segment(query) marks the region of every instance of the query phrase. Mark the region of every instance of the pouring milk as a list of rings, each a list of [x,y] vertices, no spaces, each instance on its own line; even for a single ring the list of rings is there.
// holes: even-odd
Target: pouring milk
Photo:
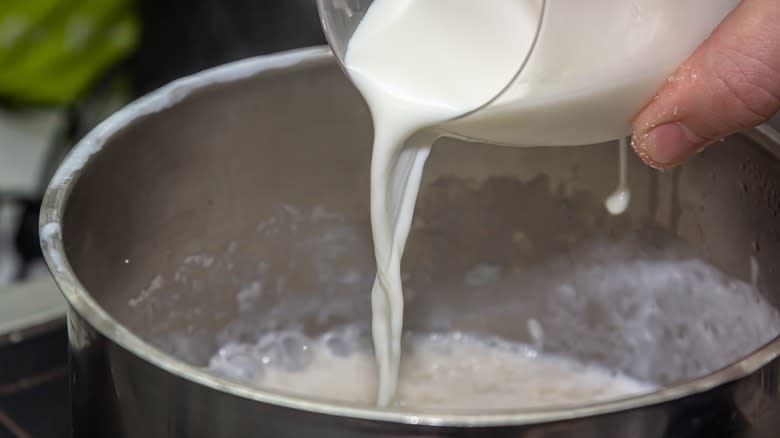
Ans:
[[[344,63],[351,77],[371,108],[375,130],[371,173],[371,218],[378,271],[372,291],[373,337],[379,372],[378,405],[387,407],[392,401],[397,387],[404,306],[400,265],[426,160],[436,137],[450,134],[508,144],[529,146],[587,144],[623,138],[630,133],[630,120],[648,102],[670,74],[699,45],[739,0],[547,0],[375,0],[350,40]],[[628,207],[624,143],[621,159],[621,186],[607,203],[611,212],[620,213]]]

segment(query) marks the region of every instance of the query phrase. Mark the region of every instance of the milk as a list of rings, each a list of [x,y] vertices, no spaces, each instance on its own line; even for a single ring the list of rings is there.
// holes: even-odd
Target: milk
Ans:
[[[549,0],[544,7],[540,0],[375,0],[350,40],[344,62],[351,77],[370,107],[375,128],[371,184],[371,216],[378,271],[372,292],[373,334],[379,373],[378,404],[385,407],[393,401],[398,377],[404,304],[400,266],[425,162],[435,139],[445,133],[516,145],[564,145],[594,143],[625,137],[630,133],[630,120],[649,101],[667,76],[687,57],[739,0]],[[629,197],[623,156],[620,188],[606,204],[616,214],[627,209]]]
[[[605,206],[610,213],[614,215],[621,215],[628,209],[631,198],[631,193],[628,181],[628,156],[629,142],[625,137],[619,141],[618,152],[619,156],[618,167],[619,181],[616,190],[609,196],[605,202]]]
[[[477,412],[575,406],[600,401],[606,401],[653,392],[657,387],[594,365],[586,365],[554,355],[543,355],[525,346],[492,338],[457,333],[404,336],[405,359],[402,365],[403,380],[399,383],[396,400],[398,407],[416,411]],[[280,337],[301,339],[296,348],[306,348],[307,365],[301,368],[268,364],[258,371],[256,367],[246,367],[247,356],[269,354],[257,345],[228,345],[209,361],[212,371],[236,378],[263,389],[325,400],[367,405],[375,402],[376,384],[376,362],[370,352],[354,345],[358,340],[349,334],[355,331],[347,329],[326,334],[318,339],[308,339],[295,332],[267,334],[258,344],[267,344]]]
[[[671,244],[670,236],[656,235],[652,247],[640,245],[641,239],[583,241],[559,257],[546,258],[530,266],[518,261],[494,271],[479,263],[464,273],[464,283],[450,283],[448,292],[438,292],[443,299],[450,295],[463,299],[475,287],[485,288],[485,297],[469,297],[475,312],[466,303],[434,311],[442,332],[427,332],[425,322],[416,319],[421,332],[404,332],[396,406],[411,412],[441,412],[560,407],[615,399],[651,392],[660,386],[704,376],[734,362],[775,338],[780,331],[780,315],[755,287],[760,274],[757,261],[751,258],[751,282],[737,280],[690,254],[688,247]],[[342,218],[316,208],[310,212],[287,205],[284,215],[262,222],[270,234],[296,233],[306,243],[295,257],[302,267],[320,265],[314,274],[316,283],[347,287],[344,294],[329,292],[326,298],[289,297],[268,310],[269,299],[282,291],[266,293],[258,282],[249,283],[236,296],[236,305],[244,315],[217,332],[218,350],[209,358],[209,371],[251,386],[312,399],[369,405],[375,403],[378,380],[368,321],[338,323],[355,311],[351,303],[354,282],[346,281],[357,268],[367,274],[370,266],[348,264],[344,270],[341,258],[328,262],[330,251],[353,255],[363,250],[359,226],[344,223]],[[200,364],[202,349],[192,342],[191,334],[177,333],[158,345],[166,351]],[[209,264],[210,256],[198,256],[198,263],[210,266],[210,276],[234,275],[226,265]],[[148,291],[171,279],[154,277],[136,300],[156,300]],[[504,337],[489,336],[482,330],[508,318],[514,322],[498,330]],[[284,283],[292,272],[271,274],[272,284]],[[538,320],[525,310],[526,305],[541,309]],[[460,193],[469,183],[462,180],[451,187]],[[306,321],[329,321],[325,327],[307,325]],[[192,257],[183,260],[185,282]],[[293,221],[282,220],[290,210],[300,219]],[[582,315],[601,315],[597,322]],[[482,215],[464,211],[467,219]],[[259,318],[267,323],[258,329]]]

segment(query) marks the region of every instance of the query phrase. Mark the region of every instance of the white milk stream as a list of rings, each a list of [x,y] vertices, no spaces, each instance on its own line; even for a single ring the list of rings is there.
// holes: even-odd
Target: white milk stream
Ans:
[[[488,9],[471,0],[399,1],[375,1],[353,36],[344,60],[353,80],[367,101],[373,117],[375,132],[371,174],[371,219],[378,272],[372,291],[373,330],[375,352],[379,370],[378,405],[387,406],[394,397],[398,378],[404,305],[400,267],[425,163],[433,141],[440,135],[434,130],[426,130],[479,107],[508,84],[517,72],[516,54],[528,53],[532,47],[539,16],[538,3],[525,1],[500,1]],[[492,32],[464,32],[473,20],[482,20]],[[482,59],[483,63],[464,67],[463,59]],[[447,19],[432,19],[442,16],[443,9],[447,11]]]
[[[702,41],[737,0],[647,0],[549,1],[548,11],[553,28],[534,49],[528,63],[514,82],[517,72],[533,47],[542,9],[540,0],[374,0],[350,41],[344,61],[352,79],[370,106],[375,129],[371,184],[371,217],[378,270],[372,292],[373,334],[379,373],[378,404],[387,407],[395,397],[399,371],[404,303],[400,267],[424,167],[433,141],[444,133],[451,132],[513,144],[567,144],[573,137],[585,141],[596,138],[585,128],[592,127],[614,133],[612,140],[629,134],[629,119],[650,99],[664,78],[673,72],[649,66],[669,64],[669,59],[682,60]],[[627,209],[630,196],[626,182],[626,150],[622,147],[620,188],[606,203],[609,210],[617,215]],[[549,121],[585,113],[596,123],[564,125],[550,130]],[[495,105],[458,120],[452,121],[476,110],[501,93],[502,97]]]

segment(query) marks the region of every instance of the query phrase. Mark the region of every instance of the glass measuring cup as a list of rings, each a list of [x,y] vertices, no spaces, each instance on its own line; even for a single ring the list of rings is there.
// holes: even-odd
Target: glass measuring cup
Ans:
[[[514,70],[494,92],[485,93],[481,103],[436,128],[441,134],[507,145],[526,146],[553,146],[601,143],[630,135],[632,119],[653,97],[663,84],[737,4],[740,0],[654,0],[650,1],[600,0],[577,2],[562,0],[491,0],[477,3],[487,8],[496,1],[535,3],[538,7],[538,19],[532,43],[527,53],[506,53],[516,61]],[[319,12],[328,41],[345,71],[352,77],[346,58],[352,37],[371,7],[382,0],[318,0]],[[463,33],[472,35],[491,29],[480,29],[478,19],[464,27]],[[480,62],[479,55],[462,67],[467,68]],[[442,46],[443,52],[454,48]]]

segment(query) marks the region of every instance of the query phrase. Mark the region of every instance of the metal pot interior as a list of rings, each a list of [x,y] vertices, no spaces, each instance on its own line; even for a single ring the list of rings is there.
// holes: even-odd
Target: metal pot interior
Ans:
[[[775,318],[780,299],[778,219],[780,183],[779,147],[767,133],[754,132],[732,137],[710,149],[679,170],[660,173],[630,159],[631,208],[625,216],[611,217],[602,204],[617,182],[617,145],[611,144],[574,148],[507,148],[446,139],[438,141],[428,165],[404,262],[407,293],[406,327],[418,331],[461,330],[531,343],[529,320],[537,320],[545,330],[541,349],[619,370],[633,377],[669,386],[698,378],[739,361],[774,339],[778,332]],[[147,343],[194,367],[202,367],[227,340],[251,340],[269,330],[298,326],[313,336],[346,323],[370,323],[369,289],[375,272],[369,227],[369,165],[372,128],[367,107],[334,63],[322,55],[312,61],[190,90],[175,105],[137,118],[109,138],[81,171],[60,203],[65,256],[83,289],[112,319]],[[756,286],[764,298],[728,301],[708,292],[712,280],[738,288]],[[721,270],[728,278],[714,276],[697,262],[701,259]],[[69,298],[76,311],[89,319],[89,310],[71,294]]]

